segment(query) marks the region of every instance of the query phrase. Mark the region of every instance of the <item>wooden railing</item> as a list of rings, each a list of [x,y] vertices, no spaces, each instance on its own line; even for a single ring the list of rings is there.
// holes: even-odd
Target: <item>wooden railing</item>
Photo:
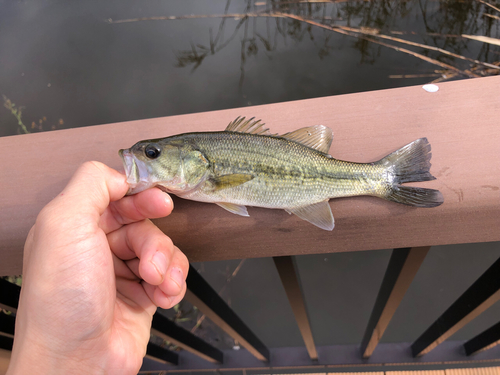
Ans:
[[[176,365],[156,364],[146,358],[143,369],[176,371],[252,369],[258,372],[278,367],[283,371],[297,371],[297,367],[315,370],[351,366],[380,366],[388,363],[412,365],[443,363],[500,363],[500,330],[498,324],[467,342],[443,342],[448,337],[500,299],[500,259],[495,263],[413,343],[379,344],[380,339],[430,247],[436,245],[500,241],[500,76],[440,84],[437,92],[429,93],[420,86],[243,108],[10,137],[0,138],[0,159],[2,163],[0,205],[0,275],[12,275],[21,273],[24,240],[40,209],[59,192],[79,165],[86,160],[99,160],[117,169],[122,166],[116,150],[130,146],[138,140],[163,137],[183,132],[222,130],[236,116],[255,116],[266,122],[273,132],[282,133],[307,125],[322,124],[332,128],[335,136],[330,152],[334,158],[360,162],[374,161],[417,138],[427,137],[432,145],[432,172],[438,180],[424,183],[426,187],[442,190],[445,204],[434,209],[416,209],[369,197],[330,200],[337,227],[331,232],[324,231],[282,211],[249,208],[250,218],[235,216],[214,205],[176,199],[172,216],[155,221],[187,255],[191,262],[259,257],[273,257],[305,343],[301,348],[267,348],[194,270],[189,271],[187,299],[248,350],[226,352],[214,348],[181,329],[173,328],[170,322],[159,316],[153,322],[153,333],[176,343],[186,350],[177,355],[151,344],[148,348],[149,358],[161,358]],[[315,345],[293,255],[381,249],[395,248],[363,339],[359,345],[327,346],[319,347]],[[15,310],[19,291],[3,282],[0,289],[0,307]],[[12,321],[3,320],[0,348],[10,346]],[[473,357],[466,355],[482,350],[480,354]]]
[[[500,186],[499,130],[500,114],[500,76],[439,84],[437,93],[426,92],[420,86],[194,114],[0,138],[0,159],[2,163],[0,205],[0,275],[21,273],[23,242],[40,209],[61,190],[77,167],[86,160],[98,160],[116,168],[122,168],[117,151],[139,140],[167,136],[183,132],[224,129],[227,124],[239,115],[260,117],[274,132],[284,133],[306,125],[322,124],[333,129],[334,139],[330,152],[334,158],[362,162],[374,161],[420,137],[427,137],[432,145],[432,172],[438,180],[424,183],[426,187],[442,190],[445,202],[442,206],[432,209],[414,209],[369,197],[330,200],[337,227],[330,233],[304,224],[301,220],[282,211],[253,208],[249,209],[250,218],[236,217],[216,206],[178,199],[172,216],[156,221],[192,261],[202,261],[313,253],[364,250],[492,241],[500,240],[499,190]]]

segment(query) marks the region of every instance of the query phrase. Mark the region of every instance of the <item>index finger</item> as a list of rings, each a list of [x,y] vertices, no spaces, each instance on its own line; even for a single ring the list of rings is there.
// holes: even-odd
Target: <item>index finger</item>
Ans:
[[[131,196],[127,196],[115,202],[111,202],[109,206],[102,215],[98,226],[107,234],[120,228],[121,226],[146,219],[163,217],[169,215],[173,208],[173,202],[169,195],[156,188],[152,188]]]

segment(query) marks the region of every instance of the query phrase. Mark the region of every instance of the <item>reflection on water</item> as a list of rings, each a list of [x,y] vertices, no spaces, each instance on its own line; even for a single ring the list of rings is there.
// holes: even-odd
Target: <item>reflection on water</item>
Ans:
[[[500,46],[464,38],[463,34],[499,38],[500,14],[495,8],[500,2],[459,1],[425,0],[324,1],[311,3],[303,0],[276,1],[222,0],[203,1],[187,0],[153,4],[129,0],[70,3],[57,0],[30,2],[0,0],[0,93],[18,107],[0,108],[0,135],[10,135],[22,131],[18,115],[11,109],[23,106],[21,123],[30,131],[38,131],[236,107],[403,86],[445,80],[497,74],[498,70],[494,63],[500,60]]]

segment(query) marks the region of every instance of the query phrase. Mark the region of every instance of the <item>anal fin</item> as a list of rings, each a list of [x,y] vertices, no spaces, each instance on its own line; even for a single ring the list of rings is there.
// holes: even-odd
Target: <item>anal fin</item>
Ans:
[[[310,205],[297,208],[290,209],[286,209],[287,212],[292,213],[318,227],[322,229],[331,231],[334,227],[334,220],[328,200],[324,201]]]
[[[238,205],[231,203],[222,202],[218,202],[217,205],[223,208],[232,213],[243,216],[248,217],[249,217],[249,215],[245,206]]]

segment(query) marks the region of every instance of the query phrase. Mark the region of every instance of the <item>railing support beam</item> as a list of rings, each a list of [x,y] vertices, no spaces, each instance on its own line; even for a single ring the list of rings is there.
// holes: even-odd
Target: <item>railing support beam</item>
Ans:
[[[273,257],[273,259],[283,285],[303,339],[310,358],[314,361],[318,360],[318,355],[314,341],[311,328],[301,284],[300,278],[297,266],[294,258],[290,256],[282,256],[278,257]]]
[[[394,314],[427,254],[430,248],[429,246],[422,247],[395,249],[393,251],[380,289],[361,345],[361,350],[363,358],[369,358],[372,354],[378,344]]]

